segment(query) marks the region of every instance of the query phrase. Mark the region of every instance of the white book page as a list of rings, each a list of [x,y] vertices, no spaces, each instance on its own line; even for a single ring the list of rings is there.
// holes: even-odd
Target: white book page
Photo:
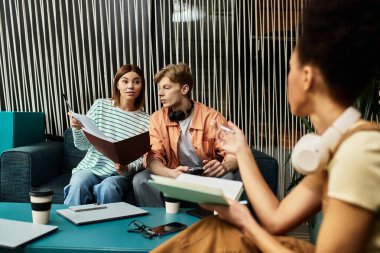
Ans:
[[[71,112],[73,117],[79,121],[83,126],[85,131],[100,138],[105,139],[110,141],[107,136],[105,136],[103,132],[97,128],[97,127],[93,121],[87,116],[82,114],[74,113],[76,112]]]
[[[236,199],[240,192],[243,186],[243,182],[219,178],[209,177],[200,176],[182,173],[176,180],[181,181],[212,187],[221,189],[223,191],[224,195],[232,199]]]
[[[207,185],[198,184],[197,182],[193,182],[189,181],[175,179],[163,176],[153,175],[152,173],[151,177],[153,180],[157,182],[165,185],[174,186],[180,188],[188,189],[193,190],[196,188],[195,190],[198,190],[203,191],[209,193],[214,193],[214,194],[219,192],[223,190],[219,188]]]

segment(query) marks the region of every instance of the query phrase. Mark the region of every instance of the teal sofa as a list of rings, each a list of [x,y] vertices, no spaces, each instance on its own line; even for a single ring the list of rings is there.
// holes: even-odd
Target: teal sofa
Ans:
[[[0,155],[0,201],[15,202],[29,202],[29,192],[32,187],[38,187],[45,186],[50,188],[54,191],[53,198],[53,203],[63,204],[63,187],[68,184],[71,176],[71,171],[83,158],[87,151],[82,151],[76,148],[73,143],[72,130],[68,128],[64,134],[64,138],[55,138],[55,140],[49,140],[6,150]]]
[[[78,149],[74,146],[72,133],[72,129],[67,129],[64,133],[64,137],[59,140],[49,140],[25,146],[9,149],[3,152],[0,157],[0,201],[15,202],[29,202],[29,191],[31,187],[38,187],[45,186],[53,189],[53,203],[59,204],[63,203],[63,187],[69,183],[72,169],[83,159],[86,152]],[[278,175],[278,163],[276,159],[266,154],[251,148],[258,165],[265,179],[274,193],[277,193]],[[134,202],[134,196],[128,196],[126,201],[133,204]]]
[[[316,244],[316,242],[319,230],[322,222],[323,216],[321,211],[320,211],[310,219],[309,220],[309,228],[310,242],[314,244]]]

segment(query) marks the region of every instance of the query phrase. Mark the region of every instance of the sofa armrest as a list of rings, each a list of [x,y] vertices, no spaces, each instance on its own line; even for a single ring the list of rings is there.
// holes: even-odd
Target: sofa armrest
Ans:
[[[323,218],[322,210],[309,219],[309,226],[310,242],[315,245],[320,228]]]
[[[257,164],[265,180],[275,195],[276,193],[277,195],[278,183],[278,162],[275,158],[257,150],[253,148],[251,148],[253,154],[255,158]]]
[[[63,143],[61,142],[48,141],[37,143],[32,145],[24,146],[7,150],[2,153],[0,159],[0,201],[21,202],[29,202],[29,192],[31,187],[37,187],[49,181],[60,174],[61,174],[62,164],[62,157]]]

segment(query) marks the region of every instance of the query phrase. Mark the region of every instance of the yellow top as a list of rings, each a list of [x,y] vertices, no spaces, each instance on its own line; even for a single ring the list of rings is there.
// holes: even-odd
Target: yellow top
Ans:
[[[339,148],[327,167],[329,175],[327,196],[358,206],[371,211],[377,214],[374,228],[372,232],[370,241],[366,252],[380,252],[380,131],[362,131],[354,134],[345,140]]]

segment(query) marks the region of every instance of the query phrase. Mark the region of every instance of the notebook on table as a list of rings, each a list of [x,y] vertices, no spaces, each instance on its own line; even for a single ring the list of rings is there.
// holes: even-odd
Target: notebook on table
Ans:
[[[0,247],[11,248],[15,248],[26,243],[46,235],[54,231],[58,228],[57,226],[37,224],[32,223],[28,222],[18,221],[6,219],[0,219]]]
[[[143,215],[148,214],[148,211],[142,209],[127,203],[123,202],[118,202],[114,203],[104,204],[99,205],[95,204],[82,205],[78,206],[72,206],[66,209],[57,210],[57,213],[73,223],[79,225],[99,222],[117,219]]]

